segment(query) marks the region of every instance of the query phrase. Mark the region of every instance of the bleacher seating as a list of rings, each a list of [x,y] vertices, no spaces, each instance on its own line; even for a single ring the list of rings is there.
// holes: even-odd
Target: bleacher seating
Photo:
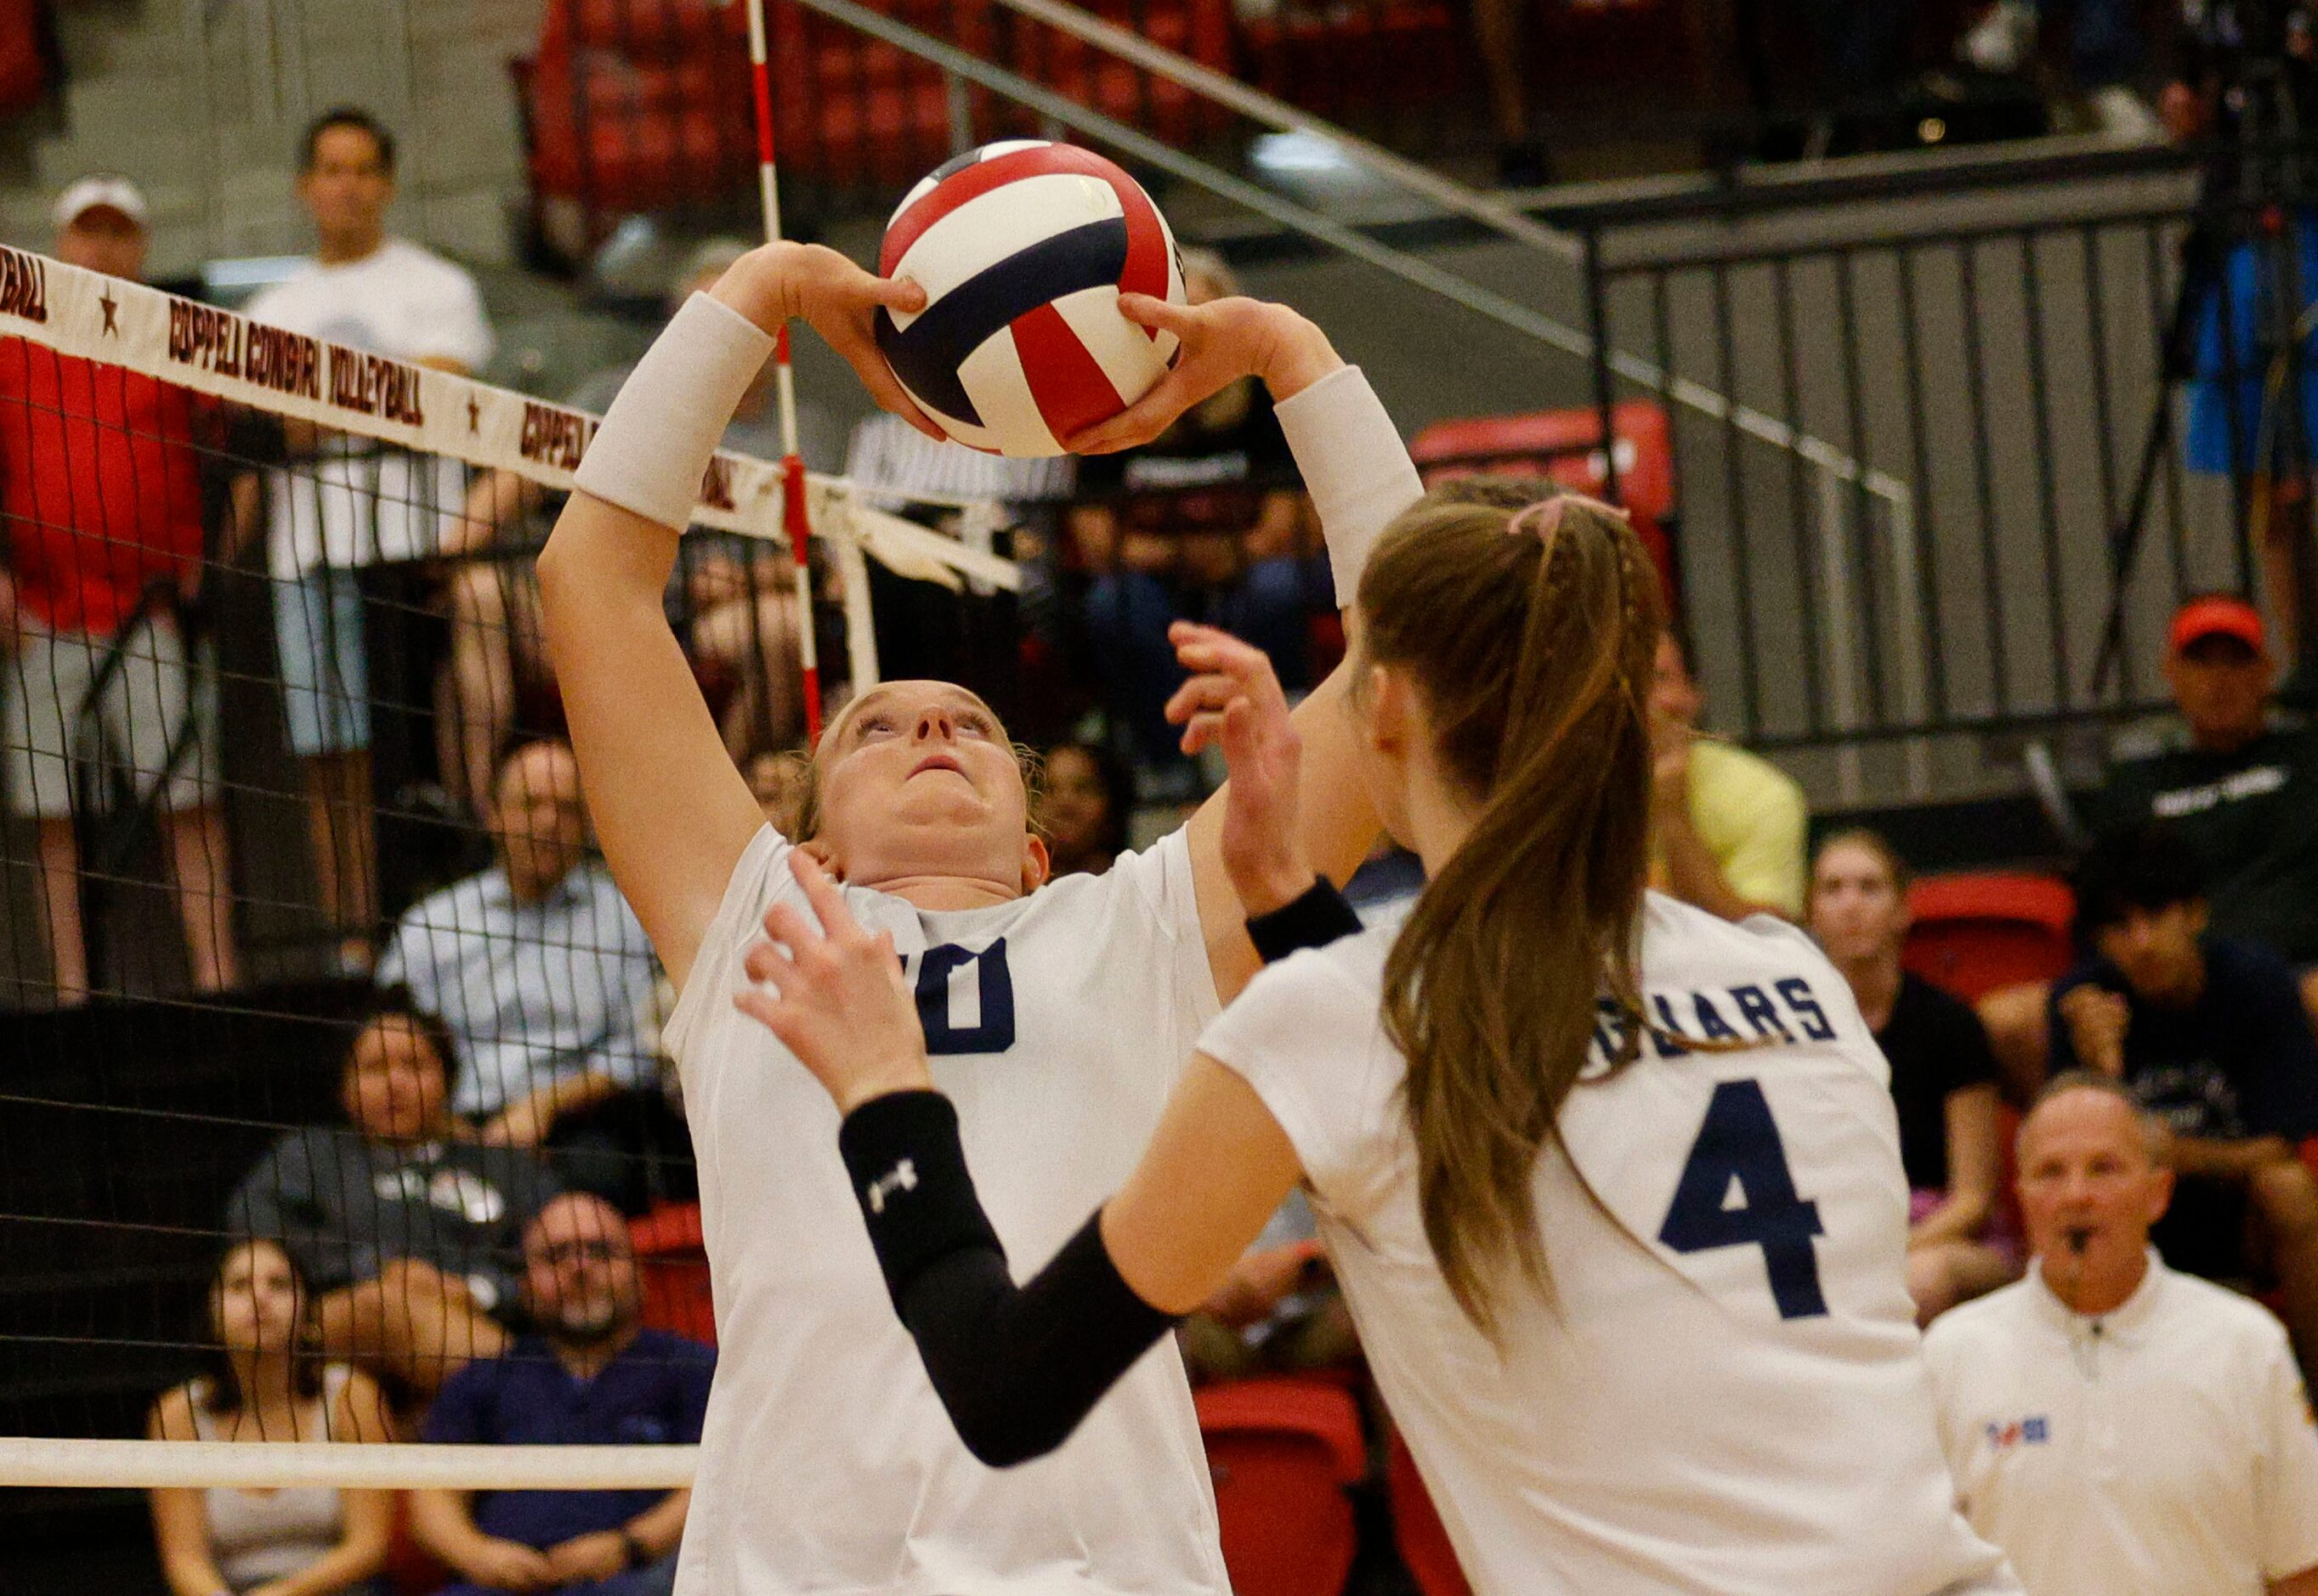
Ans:
[[[36,103],[48,90],[49,64],[41,45],[42,19],[40,14],[40,0],[0,0],[0,116],[25,109]]]
[[[1469,1596],[1469,1589],[1445,1529],[1404,1439],[1396,1431],[1391,1441],[1387,1480],[1397,1551],[1423,1596]]]
[[[2055,979],[2067,971],[2072,957],[2073,896],[2066,883],[2049,876],[2007,873],[1976,873],[1925,877],[1912,884],[1908,898],[1913,921],[1902,956],[1909,970],[1972,1003],[2003,986]]]
[[[1430,102],[1472,85],[1468,21],[1460,10],[1438,0],[1380,0],[1348,6],[1327,0],[1281,0],[1272,10],[1243,19],[1237,31],[1246,77],[1254,86],[1322,116],[1361,123],[1380,110]]]
[[[773,0],[767,11],[777,156],[782,170],[820,179],[903,187],[948,158],[955,148],[948,81],[927,61],[811,13],[793,0]],[[987,58],[993,53],[992,19],[984,0],[876,0],[875,9]],[[984,95],[968,88],[969,124],[978,124]]]
[[[1356,1551],[1353,1511],[1344,1489],[1364,1474],[1366,1457],[1356,1400],[1342,1382],[1321,1376],[1238,1380],[1203,1388],[1194,1394],[1217,1498],[1225,1559],[1236,1596],[1340,1596]]]
[[[705,1250],[700,1207],[697,1203],[663,1204],[630,1222],[632,1244],[637,1258],[642,1287],[642,1319],[645,1325],[682,1335],[713,1347],[716,1340],[708,1261]]]
[[[511,63],[521,113],[535,224],[575,251],[594,245],[625,214],[710,202],[744,191],[756,160],[754,113],[741,8],[705,0],[547,0],[536,53]],[[547,214],[558,201],[577,209],[577,226],[557,224]]]
[[[1080,40],[1023,18],[1013,16],[1005,64],[1082,104],[1179,146],[1194,143],[1228,126],[1232,113],[1175,83],[1157,77]],[[1082,0],[1084,10],[1227,76],[1234,71],[1234,14],[1230,0]]]

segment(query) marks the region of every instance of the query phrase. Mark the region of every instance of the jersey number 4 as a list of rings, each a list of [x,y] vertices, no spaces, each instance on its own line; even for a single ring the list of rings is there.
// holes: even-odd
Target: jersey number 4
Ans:
[[[1812,1238],[1824,1233],[1816,1204],[1798,1197],[1775,1122],[1759,1082],[1750,1079],[1718,1083],[1658,1236],[1663,1244],[1684,1255],[1741,1245],[1762,1249],[1775,1304],[1783,1320],[1827,1314]]]

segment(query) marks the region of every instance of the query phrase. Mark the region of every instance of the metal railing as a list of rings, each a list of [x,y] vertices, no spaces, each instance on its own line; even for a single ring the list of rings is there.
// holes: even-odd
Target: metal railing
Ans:
[[[1595,338],[1595,403],[1652,399],[1670,410],[1685,621],[1721,722],[1750,744],[1785,750],[1820,790],[1845,802],[1939,796],[1988,785],[1990,747],[2147,713],[2167,704],[2158,673],[2167,617],[2190,592],[2256,589],[2243,482],[2183,466],[2180,369],[2227,290],[2194,293],[2184,348],[2166,349],[2182,294],[2184,247],[2201,214],[2227,238],[2248,238],[2263,220],[2242,208],[2204,209],[2195,156],[2140,151],[2015,164],[2003,188],[1979,189],[1975,173],[1737,193],[1698,192],[1554,215],[1584,241]],[[2152,470],[2142,523],[2125,533],[2143,450]],[[1691,381],[1731,397],[1728,418],[1686,399]],[[2111,624],[2118,632],[2113,669],[2098,666]],[[1741,426],[1742,407],[1775,427]]]

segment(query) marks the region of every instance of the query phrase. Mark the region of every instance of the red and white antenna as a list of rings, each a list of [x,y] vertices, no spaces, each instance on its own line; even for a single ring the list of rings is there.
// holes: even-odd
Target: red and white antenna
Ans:
[[[799,452],[795,395],[788,327],[785,322],[777,334],[776,390],[783,451],[783,526],[793,552],[797,610],[796,630],[808,748],[818,743],[823,719],[809,559],[810,525],[807,514],[805,469]],[[746,0],[758,153],[759,178],[765,233],[768,243],[782,239],[764,0]]]

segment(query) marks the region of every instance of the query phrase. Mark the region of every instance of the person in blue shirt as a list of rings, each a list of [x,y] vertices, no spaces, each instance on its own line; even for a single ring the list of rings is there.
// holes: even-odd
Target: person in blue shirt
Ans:
[[[2302,1143],[2318,1134],[2318,1049],[2292,966],[2264,946],[2211,935],[2202,868],[2196,849],[2172,828],[2154,822],[2106,834],[2081,860],[2077,876],[2079,939],[2092,957],[2056,986],[2047,1012],[2053,1071],[2082,1067],[2125,1083],[2169,1131],[2167,1161],[2178,1177],[2174,1206],[2154,1233],[2161,1251],[2174,1267],[2207,1277],[2268,1278],[2282,1291],[2282,1311],[2305,1367],[2318,1367],[2318,1182],[2298,1154]]]
[[[641,1284],[624,1220],[606,1201],[573,1192],[549,1202],[525,1234],[523,1303],[533,1328],[499,1357],[471,1362],[446,1383],[426,1420],[421,1439],[436,1443],[522,1445],[680,1445],[698,1442],[714,1367],[714,1354],[697,1342],[640,1325]],[[559,1592],[597,1596],[664,1596],[672,1590],[690,1491],[413,1491],[412,1526],[418,1541],[461,1576],[442,1596],[490,1596],[496,1592]]]
[[[636,1206],[621,1188],[637,1149],[621,1105],[656,1082],[657,1067],[638,1038],[639,1018],[651,996],[654,965],[651,945],[606,871],[589,856],[588,823],[572,750],[559,740],[518,745],[500,763],[493,815],[495,865],[420,901],[403,916],[378,970],[380,982],[407,984],[421,1006],[443,1018],[457,1052],[453,1107],[490,1143],[519,1147],[552,1146],[566,1181]]]

